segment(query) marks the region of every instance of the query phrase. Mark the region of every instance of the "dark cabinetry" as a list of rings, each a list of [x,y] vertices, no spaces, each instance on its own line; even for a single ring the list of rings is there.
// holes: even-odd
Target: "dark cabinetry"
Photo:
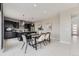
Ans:
[[[5,32],[4,37],[5,35],[5,39],[8,39],[17,37],[16,33],[17,34],[16,32]]]
[[[23,27],[19,26],[23,24],[20,24],[20,22],[16,20],[13,20],[10,18],[5,17],[4,20],[4,39],[8,39],[12,38],[21,37],[21,34],[18,33],[23,31],[21,31],[22,27],[23,28],[26,30],[24,31],[27,35],[28,34],[33,31],[32,28],[33,27],[34,29],[34,25],[31,21],[30,23],[24,22],[26,23],[22,26]],[[20,30],[18,30],[19,28]]]
[[[24,27],[26,29],[28,29],[28,31],[31,31],[31,28],[34,27],[34,24],[30,23],[31,24],[25,24]]]
[[[19,23],[17,22],[10,21],[4,20],[4,38],[6,39],[13,38],[17,37],[17,33],[15,32],[14,28],[19,28]]]
[[[4,20],[4,27],[6,28],[10,27],[13,28],[11,27],[15,28],[19,28],[19,22],[15,22],[7,20]]]

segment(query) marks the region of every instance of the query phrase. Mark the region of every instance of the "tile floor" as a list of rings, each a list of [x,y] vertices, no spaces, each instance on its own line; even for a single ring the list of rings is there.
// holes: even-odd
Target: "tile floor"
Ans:
[[[61,43],[58,41],[51,41],[51,43],[46,45],[47,46],[42,45],[42,47],[39,46],[38,50],[36,50],[30,46],[28,46],[26,54],[24,52],[24,48],[22,49],[21,50],[22,42],[19,42],[16,38],[15,40],[11,39],[12,40],[7,40],[6,43],[7,44],[6,51],[5,52],[1,51],[0,50],[0,55],[3,56],[79,56],[79,41],[78,40],[73,42],[70,44],[65,44]],[[78,39],[78,38],[77,37],[77,39]],[[9,44],[8,45],[8,43],[9,43]]]

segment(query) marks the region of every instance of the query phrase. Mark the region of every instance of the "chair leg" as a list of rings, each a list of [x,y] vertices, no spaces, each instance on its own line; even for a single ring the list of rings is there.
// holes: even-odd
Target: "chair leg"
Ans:
[[[34,48],[35,46],[35,50],[37,50],[37,43],[35,43]]]
[[[24,42],[21,49],[24,47],[25,43]]]
[[[40,49],[42,47],[42,43],[40,43]]]
[[[43,42],[44,46],[46,46],[46,41]]]
[[[25,46],[25,52],[26,54],[27,47],[27,43]]]

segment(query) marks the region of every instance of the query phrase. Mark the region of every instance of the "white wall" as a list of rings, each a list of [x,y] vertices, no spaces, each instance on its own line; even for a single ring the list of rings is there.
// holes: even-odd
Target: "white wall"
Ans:
[[[47,20],[40,21],[35,23],[35,29],[36,31],[39,25],[43,25],[43,27],[46,31],[49,31],[45,29],[48,29],[44,26],[48,26],[48,24],[52,24],[51,35],[52,40],[53,39],[60,40],[60,42],[68,44],[71,43],[71,13],[68,9],[68,11],[65,11],[61,12],[55,16],[51,16],[53,17],[47,19]]]
[[[64,43],[68,43],[67,44],[71,42],[71,16],[69,12],[67,11],[63,12],[61,12],[60,15],[60,42]]]
[[[79,15],[78,17],[79,13],[79,7],[74,7],[76,8],[72,8],[62,12],[60,12],[60,42],[67,43],[71,43],[72,41],[71,42],[72,38],[71,31],[72,33],[71,29],[72,31],[71,26],[72,24],[78,22],[79,20]],[[77,16],[77,20],[73,17],[76,17]],[[74,19],[76,20],[73,20]]]
[[[42,32],[49,32],[47,31],[51,32],[51,38],[54,39],[59,40],[59,16],[57,15],[55,16],[53,18],[53,16],[47,19],[48,20],[43,20],[35,23],[35,30],[38,31],[38,28],[41,24],[43,27],[44,31]],[[50,25],[53,27],[50,29],[48,29],[49,24]]]

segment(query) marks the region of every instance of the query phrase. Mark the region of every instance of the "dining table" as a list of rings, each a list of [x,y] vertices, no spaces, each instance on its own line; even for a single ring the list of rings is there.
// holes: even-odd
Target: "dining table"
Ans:
[[[37,39],[41,36],[39,34],[30,35],[32,36],[33,39],[34,37],[34,41],[35,43],[31,46],[35,47],[36,51],[37,49]]]

